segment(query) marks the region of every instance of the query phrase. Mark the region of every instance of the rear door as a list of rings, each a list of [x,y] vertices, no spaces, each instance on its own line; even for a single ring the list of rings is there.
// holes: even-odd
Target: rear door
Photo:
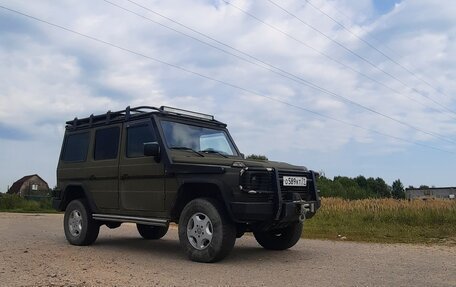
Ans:
[[[86,167],[88,175],[89,173],[88,183],[89,189],[98,208],[103,209],[118,209],[119,207],[118,172],[120,139],[122,124],[117,124],[106,127],[102,127],[95,129],[94,134],[90,160],[90,162]]]
[[[119,175],[120,179],[119,184],[120,200],[122,209],[129,211],[129,210],[157,212],[164,210],[165,191],[164,190],[164,165],[155,161],[153,157],[148,157],[144,156],[144,143],[157,141],[157,137],[150,118],[132,122],[124,123],[123,129],[122,150],[119,168]]]

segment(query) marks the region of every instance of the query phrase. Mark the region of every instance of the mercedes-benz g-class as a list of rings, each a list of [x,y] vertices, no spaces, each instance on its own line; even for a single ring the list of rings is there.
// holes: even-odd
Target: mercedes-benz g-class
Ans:
[[[302,233],[304,220],[313,216],[321,204],[316,185],[316,173],[303,167],[278,162],[246,160],[231,137],[225,124],[216,120],[210,115],[167,107],[158,108],[142,106],[73,120],[66,122],[66,129],[57,170],[57,187],[54,191],[53,207],[64,212],[64,230],[67,240],[74,245],[89,245],[96,240],[101,224],[115,229],[125,222],[136,223],[139,234],[146,239],[158,239],[166,235],[170,222],[178,223],[178,233],[181,246],[191,260],[202,262],[212,262],[220,260],[229,254],[238,238],[246,232],[252,232],[260,245],[267,249],[282,250],[290,248],[297,243]]]

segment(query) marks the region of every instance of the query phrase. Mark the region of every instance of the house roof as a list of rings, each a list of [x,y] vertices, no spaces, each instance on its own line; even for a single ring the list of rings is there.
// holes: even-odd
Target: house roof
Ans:
[[[41,178],[38,174],[32,174],[34,175],[29,175],[25,176],[13,183],[13,184],[7,192],[9,194],[14,194],[19,193],[20,190],[22,186],[26,181],[35,176],[39,178],[41,180],[47,185],[47,182]]]

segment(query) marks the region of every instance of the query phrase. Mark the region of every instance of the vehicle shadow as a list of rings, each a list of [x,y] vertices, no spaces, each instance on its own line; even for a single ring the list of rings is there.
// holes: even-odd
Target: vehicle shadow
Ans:
[[[166,258],[173,260],[188,260],[181,248],[177,238],[165,238],[158,240],[145,240],[141,238],[127,237],[117,237],[107,237],[99,238],[94,244],[97,250],[111,252],[116,250],[123,253],[136,254],[139,256],[148,256],[153,255]],[[280,251],[265,250],[260,246],[255,243],[249,241],[253,240],[247,236],[247,239],[241,239],[237,242],[229,256],[220,263],[225,264],[237,264],[247,263],[249,264],[261,262],[265,263],[272,262],[294,263],[312,259],[317,255],[311,250],[294,247],[288,250]]]
[[[181,251],[178,240],[164,238],[159,240],[147,240],[140,238],[124,237],[120,237],[116,236],[116,237],[99,238],[93,245],[100,250],[110,250],[108,251],[120,250],[123,252],[136,253],[140,254],[151,253],[155,254],[158,256],[165,256],[169,258],[185,258],[185,255]]]
[[[231,264],[232,263],[237,264],[245,262],[252,263],[253,261],[256,265],[259,262],[265,263],[269,262],[280,263],[278,262],[287,263],[294,263],[301,262],[307,260],[311,260],[315,255],[310,250],[293,248],[286,250],[281,251],[267,250],[259,246],[235,246],[229,257],[227,257],[226,262]]]

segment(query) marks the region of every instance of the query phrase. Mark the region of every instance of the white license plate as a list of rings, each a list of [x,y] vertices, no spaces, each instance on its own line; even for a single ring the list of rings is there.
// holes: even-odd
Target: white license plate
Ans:
[[[307,178],[305,177],[284,176],[283,176],[283,185],[286,186],[306,186],[307,184]]]

